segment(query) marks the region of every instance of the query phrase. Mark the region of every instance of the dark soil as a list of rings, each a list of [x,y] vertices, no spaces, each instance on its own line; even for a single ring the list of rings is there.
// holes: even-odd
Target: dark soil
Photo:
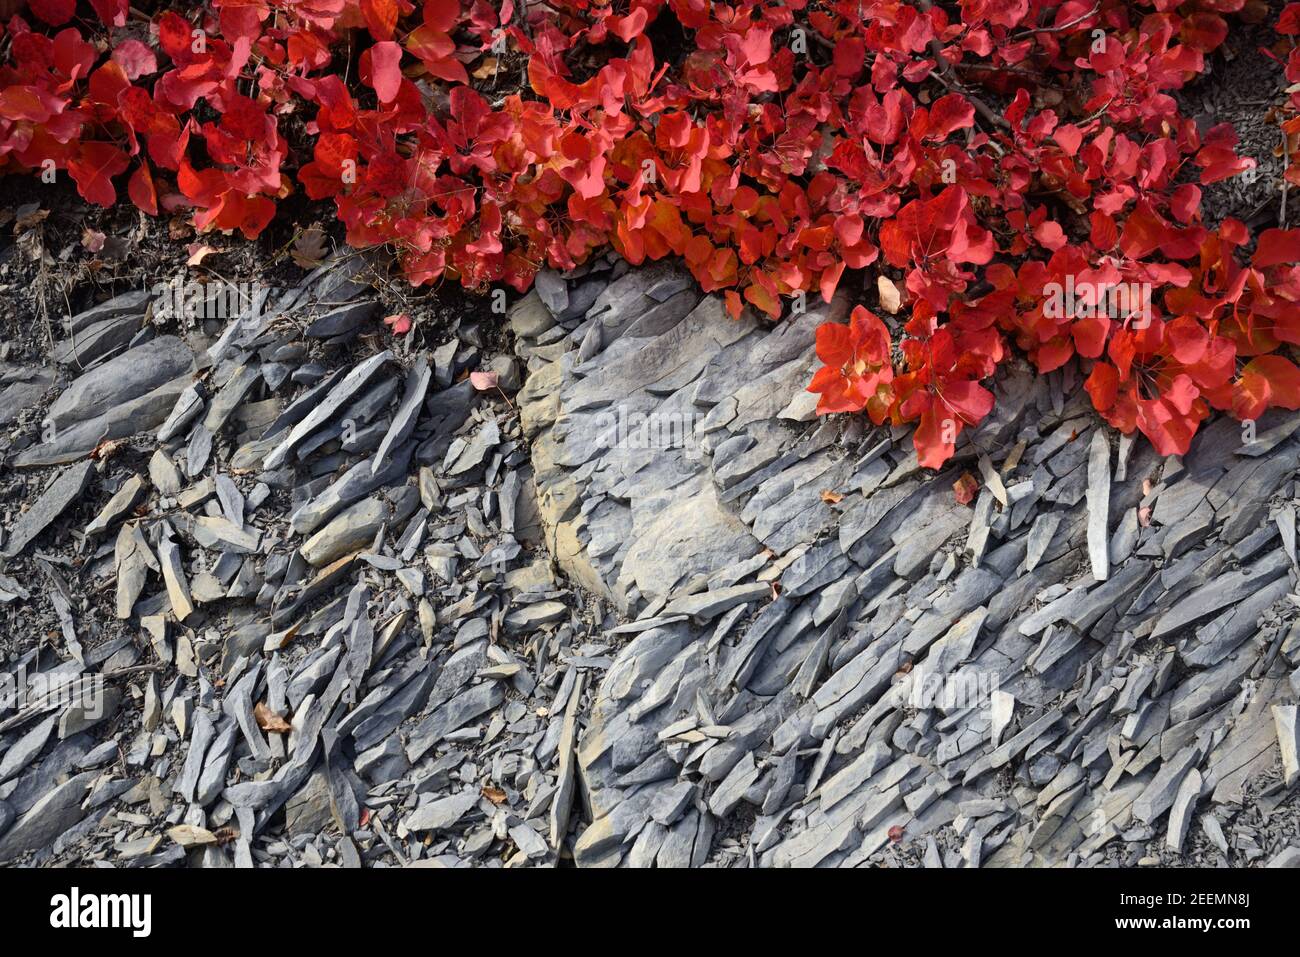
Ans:
[[[1176,95],[1181,112],[1195,119],[1201,132],[1223,123],[1231,124],[1240,138],[1238,154],[1255,159],[1257,168],[1223,181],[1203,187],[1203,214],[1206,225],[1213,227],[1228,215],[1242,220],[1253,232],[1281,224],[1282,173],[1285,169],[1279,113],[1286,101],[1284,65],[1260,50],[1277,40],[1271,26],[1284,4],[1281,0],[1271,0],[1272,12],[1263,24],[1249,25],[1231,17],[1228,38],[1223,47],[1207,58],[1207,69],[1201,77]]]

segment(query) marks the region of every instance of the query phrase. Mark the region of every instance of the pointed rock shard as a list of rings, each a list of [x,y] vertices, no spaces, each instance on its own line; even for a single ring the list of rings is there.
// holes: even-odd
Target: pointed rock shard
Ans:
[[[244,529],[223,517],[201,516],[194,520],[191,532],[196,542],[202,547],[241,554],[256,554],[260,543],[260,535],[255,532]]]
[[[371,464],[371,475],[377,473],[383,465],[391,450],[402,445],[414,431],[432,376],[432,372],[424,355],[420,355],[406,376],[404,394],[390,425]]]
[[[178,621],[183,622],[193,613],[194,608],[178,548],[168,535],[164,535],[159,541],[158,556],[168,596],[174,613]]]
[[[1138,798],[1133,802],[1132,813],[1136,820],[1146,824],[1151,824],[1174,804],[1182,780],[1188,771],[1195,769],[1203,754],[1203,745],[1198,742],[1193,742],[1164,762]]]
[[[1033,571],[1041,560],[1057,530],[1060,524],[1061,518],[1061,512],[1046,512],[1037,517],[1028,534],[1025,567],[1026,572]]]
[[[1127,477],[1127,468],[1135,437],[1131,434],[1127,435],[1122,434],[1119,438],[1115,475],[1115,480],[1119,482],[1125,481]]]
[[[1201,792],[1203,780],[1199,771],[1193,768],[1184,777],[1169,813],[1169,822],[1166,842],[1166,846],[1175,853],[1180,853],[1192,818],[1192,814]]]
[[[215,479],[216,492],[224,515],[232,524],[241,529],[244,527],[245,500],[242,493],[232,479],[224,474],[218,474]]]
[[[1094,429],[1089,455],[1087,496],[1088,514],[1087,541],[1093,575],[1096,580],[1103,581],[1109,577],[1109,521],[1108,516],[1111,484],[1110,465],[1110,447],[1103,428]]]
[[[585,682],[585,673],[579,672],[568,700],[561,729],[561,738],[558,749],[557,782],[555,794],[552,801],[550,819],[550,830],[551,846],[558,850],[567,834],[574,795],[577,786],[573,763],[578,714]]]
[[[1011,722],[1014,713],[1015,699],[1013,695],[1000,690],[994,690],[990,695],[991,743],[994,747],[998,746],[1001,736]]]
[[[173,496],[180,492],[182,485],[182,476],[171,458],[161,449],[157,449],[151,458],[148,467],[151,482],[163,496]]]
[[[15,557],[43,531],[74,501],[86,490],[95,472],[95,464],[90,460],[66,468],[33,505],[19,517],[11,529],[8,540],[0,555],[7,558]]]
[[[1297,723],[1297,705],[1273,705],[1272,710],[1281,756],[1285,787],[1289,789],[1300,779],[1300,728]]]
[[[219,433],[235,410],[244,400],[262,377],[261,365],[257,362],[248,362],[238,367],[220,387],[216,392],[207,410],[203,423],[205,428],[214,435]]]
[[[4,373],[0,372],[0,410],[0,425],[6,425],[16,420],[22,410],[37,405],[45,391],[54,384],[55,375],[49,367],[30,366]]]
[[[327,421],[353,397],[364,388],[383,365],[393,357],[391,351],[386,350],[359,363],[343,377],[307,415],[292,428],[288,436],[267,455],[262,466],[267,470],[278,468],[302,441]]]
[[[152,296],[149,290],[132,290],[96,305],[74,316],[64,317],[64,327],[70,333],[79,333],[95,323],[128,315],[137,314],[142,317]]]
[[[168,417],[158,431],[157,436],[159,442],[166,442],[179,435],[193,420],[204,407],[204,394],[200,384],[195,383],[186,387],[181,393]]]
[[[119,620],[129,618],[143,588],[149,568],[160,569],[137,523],[127,523],[119,530],[115,547],[115,554],[117,581],[116,586],[116,613]]]
[[[1286,553],[1291,562],[1293,567],[1298,567],[1297,562],[1296,539],[1296,528],[1295,524],[1296,512],[1294,506],[1289,505],[1279,511],[1275,519],[1277,524]]]
[[[70,365],[80,369],[92,367],[95,363],[125,347],[140,330],[142,316],[123,315],[101,319],[87,326],[56,345],[53,356],[59,365]]]
[[[1000,476],[987,455],[982,453],[978,460],[978,467],[986,487],[991,491],[998,502],[1004,508],[1008,507],[1008,496],[1006,488]]]
[[[480,794],[476,786],[471,786],[458,794],[431,801],[418,807],[405,821],[406,829],[413,832],[443,831],[452,827],[480,801]]]
[[[93,521],[85,528],[85,534],[90,535],[106,531],[118,521],[124,518],[137,503],[145,488],[144,479],[139,474],[134,474],[126,479]]]
[[[986,550],[994,519],[994,502],[997,494],[987,485],[980,493],[973,510],[967,538],[967,548],[971,556],[971,566],[978,566]]]
[[[30,593],[15,580],[0,573],[0,603],[7,603],[19,599],[26,601],[30,597]]]

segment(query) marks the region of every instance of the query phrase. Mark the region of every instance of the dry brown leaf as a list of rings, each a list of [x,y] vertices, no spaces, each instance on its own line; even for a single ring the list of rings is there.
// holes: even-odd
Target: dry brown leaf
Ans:
[[[273,712],[265,702],[258,702],[254,708],[254,717],[259,727],[265,731],[281,734],[288,734],[291,730],[291,725],[283,718]]]
[[[839,503],[844,499],[844,494],[831,490],[821,490],[820,495],[823,502],[834,505]]]
[[[327,238],[323,229],[315,224],[300,232],[291,249],[291,257],[296,265],[305,270],[314,269],[324,260],[327,250]]]
[[[49,215],[49,211],[38,207],[34,204],[28,204],[17,208],[14,227],[16,233],[21,233],[42,223]]]
[[[485,79],[496,74],[499,69],[499,63],[496,57],[492,56],[487,56],[482,61],[472,72],[472,76],[477,79]]]
[[[91,453],[91,458],[98,461],[106,460],[118,452],[124,443],[120,440],[108,440],[106,439],[98,444]]]
[[[22,231],[17,238],[16,245],[28,261],[35,262],[44,260],[49,264],[53,261],[46,251],[43,242],[43,228],[33,228]]]
[[[193,243],[186,247],[188,253],[187,266],[197,266],[201,264],[204,258],[211,254],[219,252],[219,250],[209,245],[200,243]]]
[[[499,806],[505,803],[507,799],[506,793],[501,789],[491,785],[487,785],[482,787],[481,791],[482,795],[495,805]]]

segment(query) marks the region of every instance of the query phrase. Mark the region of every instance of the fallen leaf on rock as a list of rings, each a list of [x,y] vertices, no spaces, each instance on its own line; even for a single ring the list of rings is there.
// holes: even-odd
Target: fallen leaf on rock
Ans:
[[[97,253],[103,250],[107,236],[104,233],[96,230],[85,228],[82,233],[81,242],[82,246],[90,252]]]
[[[123,443],[121,440],[108,440],[106,439],[98,444],[91,453],[91,458],[98,461],[102,461],[108,459],[119,451]]]
[[[507,795],[502,789],[489,785],[484,785],[481,790],[482,795],[494,804],[499,806],[505,803],[507,799]]]
[[[398,336],[404,335],[408,333],[412,327],[412,322],[409,316],[404,313],[400,313],[384,318],[383,323],[389,327],[392,334]]]
[[[265,731],[281,734],[288,734],[291,730],[291,725],[283,718],[273,712],[265,702],[258,702],[254,708],[254,716],[259,727]]]
[[[904,834],[904,828],[898,824],[890,828],[888,832],[888,836],[891,842],[898,843],[902,841]]]
[[[486,391],[496,387],[498,383],[498,373],[489,371],[475,371],[470,374],[469,378],[474,388],[479,391]]]
[[[175,842],[183,847],[191,847],[217,843],[218,839],[214,833],[202,827],[182,824],[171,828],[167,831],[168,836]]]
[[[979,488],[979,483],[971,473],[966,471],[953,483],[954,495],[956,500],[959,504],[968,505],[974,500]]]

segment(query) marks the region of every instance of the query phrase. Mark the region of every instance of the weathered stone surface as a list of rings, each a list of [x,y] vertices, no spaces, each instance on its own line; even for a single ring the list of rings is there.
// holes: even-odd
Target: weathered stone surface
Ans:
[[[0,556],[11,558],[19,554],[65,510],[87,490],[95,473],[94,463],[87,461],[69,467],[62,471],[41,496],[27,511],[23,513],[10,529]]]
[[[1297,652],[1293,632],[1295,430],[1244,453],[1235,423],[1207,420],[1187,456],[1162,459],[1144,441],[1120,441],[1116,461],[1072,365],[1044,377],[1007,362],[991,384],[999,403],[979,427],[963,431],[951,469],[921,470],[906,429],[874,428],[865,417],[808,417],[815,396],[791,403],[813,371],[816,326],[847,317],[847,298],[768,326],[731,321],[670,263],[637,271],[598,255],[568,278],[548,273],[511,314],[519,361],[495,353],[496,323],[471,310],[439,327],[431,355],[417,336],[392,341],[408,371],[392,375],[346,309],[316,328],[332,341],[308,343],[298,330],[356,296],[353,266],[322,266],[300,290],[265,290],[236,323],[186,333],[217,337],[200,375],[169,382],[164,443],[96,457],[104,482],[83,492],[91,536],[44,536],[30,588],[25,552],[0,580],[0,602],[45,639],[39,661],[60,675],[110,673],[111,718],[78,704],[0,714],[0,838],[72,774],[95,772],[84,816],[35,851],[37,861],[260,866],[554,866],[1115,866],[1137,861],[1237,866],[1271,859],[1290,838]],[[983,487],[974,509],[954,501],[953,482],[970,469]],[[12,526],[45,483],[22,477]],[[100,599],[115,587],[119,624],[105,623]],[[476,390],[472,370],[496,372],[499,389]],[[315,297],[337,275],[340,299]],[[151,455],[149,485],[133,473]]]
[[[387,361],[392,360],[392,353],[385,351],[360,362],[345,376],[299,421],[293,426],[282,442],[266,455],[263,464],[266,469],[276,469],[300,443],[337,413],[369,383]]]
[[[424,803],[405,819],[404,824],[407,829],[414,832],[441,831],[449,829],[458,823],[481,799],[476,789],[470,788],[456,795]]]
[[[0,426],[7,425],[17,420],[22,412],[35,406],[48,389],[54,384],[55,376],[49,367],[14,368],[10,369],[0,366]]]
[[[29,852],[45,847],[57,836],[78,823],[87,813],[81,804],[97,772],[91,771],[73,776],[44,795],[7,830],[0,834],[0,862],[10,862]]]
[[[99,416],[147,394],[193,371],[194,361],[192,352],[179,338],[162,336],[130,350],[76,379],[49,408],[48,419],[57,429],[62,430]]]

